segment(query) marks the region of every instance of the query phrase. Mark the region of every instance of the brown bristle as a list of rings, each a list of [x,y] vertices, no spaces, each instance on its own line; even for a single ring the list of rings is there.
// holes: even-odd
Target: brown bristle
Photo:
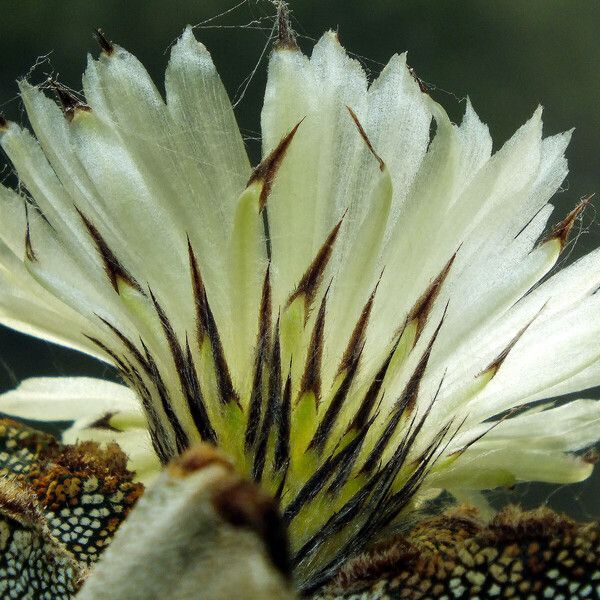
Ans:
[[[278,49],[298,50],[298,45],[296,39],[295,33],[291,27],[289,6],[284,0],[280,0],[277,4],[277,40],[275,46]]]
[[[245,446],[248,451],[254,446],[257,438],[263,403],[263,378],[265,365],[270,344],[271,306],[270,264],[266,271],[263,283],[261,302],[259,313],[259,324],[256,347],[253,382],[248,409],[247,425],[245,436]]]
[[[430,284],[426,290],[416,303],[408,315],[406,321],[407,323],[417,319],[417,330],[415,342],[417,341],[427,322],[430,313],[433,307],[445,280],[448,275],[456,257],[457,253],[454,253],[453,255],[440,272]]]
[[[376,292],[379,282],[369,297],[354,328],[347,346],[337,371],[338,375],[349,368],[354,362],[364,343],[365,335],[369,320]]]
[[[301,296],[304,296],[306,309],[305,314],[305,320],[307,320],[309,311],[317,291],[321,283],[327,265],[333,251],[333,247],[346,213],[345,213],[326,238],[314,259],[302,277],[295,290],[290,296],[287,302],[288,306],[292,304],[294,300]]]
[[[259,206],[261,211],[265,208],[275,177],[283,159],[303,119],[293,127],[293,128],[279,143],[277,147],[255,168],[247,184],[249,186],[254,183],[258,182],[262,182],[262,188],[259,199]]]
[[[31,262],[35,262],[37,259],[32,243],[31,238],[28,204],[26,200],[25,202],[26,231],[25,234],[25,254],[27,259]]]
[[[103,52],[109,55],[113,54],[114,50],[114,46],[112,42],[107,38],[102,29],[99,28],[95,30],[95,35],[96,39],[100,46]]]
[[[50,83],[62,108],[64,114],[68,121],[72,121],[77,111],[91,111],[90,107],[82,101],[68,88],[55,80],[50,80]]]
[[[303,395],[310,392],[314,394],[316,403],[320,401],[321,387],[321,366],[324,343],[324,331],[326,311],[327,293],[323,296],[320,307],[313,329],[309,345],[305,367],[301,382],[299,398]]]
[[[510,341],[507,345],[498,355],[480,374],[491,373],[493,377],[498,371],[509,353],[535,320],[541,311],[540,309],[533,319],[530,320]]]
[[[86,216],[77,207],[76,209],[88,231],[104,264],[105,271],[109,279],[114,290],[119,294],[119,281],[124,282],[141,294],[145,295],[144,291],[134,277],[123,267],[98,230]]]
[[[548,236],[542,240],[542,243],[554,240],[559,240],[561,251],[564,249],[569,239],[570,233],[575,223],[594,196],[594,194],[590,194],[590,195],[582,199],[577,205],[561,222],[556,225]]]
[[[385,164],[383,160],[377,153],[374,148],[363,127],[354,111],[348,106],[346,107],[358,130],[361,136],[365,142],[368,148],[377,161],[378,161],[380,170],[384,172]]]
[[[190,240],[188,235],[187,241],[189,262],[192,281],[192,289],[195,301],[197,333],[200,344],[206,335],[209,338],[212,350],[218,383],[218,387],[221,403],[226,404],[233,402],[240,405],[239,395],[234,387],[218,330],[208,299],[198,263]]]

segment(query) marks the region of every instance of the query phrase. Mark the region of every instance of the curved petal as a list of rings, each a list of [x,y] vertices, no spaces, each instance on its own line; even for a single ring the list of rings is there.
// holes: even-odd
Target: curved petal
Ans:
[[[448,464],[432,475],[428,483],[434,487],[438,486],[450,489],[477,489],[510,486],[519,481],[537,481],[553,483],[573,483],[587,479],[593,468],[593,460],[574,453],[597,443],[600,424],[600,403],[595,400],[577,400],[558,407],[535,411],[505,420],[493,427],[485,424],[454,439],[448,450],[449,455],[455,454]],[[470,440],[480,438],[477,442],[470,444]]]

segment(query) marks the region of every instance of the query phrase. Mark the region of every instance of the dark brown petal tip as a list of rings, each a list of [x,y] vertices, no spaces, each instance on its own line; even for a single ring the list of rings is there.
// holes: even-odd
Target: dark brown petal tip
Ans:
[[[299,48],[296,39],[295,33],[291,27],[289,6],[285,0],[278,0],[277,5],[277,17],[278,21],[277,34],[277,40],[275,46],[276,49],[298,50]]]
[[[283,392],[279,414],[277,441],[275,449],[274,464],[275,469],[278,473],[289,463],[290,457],[290,443],[291,421],[292,389],[291,378],[292,365],[290,360],[290,366]]]
[[[417,318],[417,340],[427,321],[428,317],[456,257],[458,250],[450,259],[438,275],[431,283],[427,289],[414,306],[407,318],[407,324]]]
[[[91,423],[88,427],[90,429],[101,429],[101,430],[117,432],[120,430],[116,428],[110,422],[113,417],[119,413],[113,412],[107,412],[102,416]]]
[[[112,42],[107,38],[102,29],[99,28],[95,30],[95,37],[102,50],[105,54],[109,55],[113,54],[115,48]]]
[[[27,259],[31,262],[37,261],[37,257],[34,250],[32,245],[29,227],[28,225],[27,227],[25,239],[25,252]]]
[[[559,240],[561,252],[564,248],[568,241],[570,233],[575,223],[584,210],[591,201],[595,194],[591,194],[581,200],[577,205],[561,222],[557,224],[549,235],[544,239],[542,243],[554,240]]]
[[[198,444],[189,449],[170,463],[168,467],[169,474],[176,477],[184,478],[211,465],[220,465],[228,472],[232,473],[234,469],[232,463],[225,455],[210,444]]]
[[[91,111],[90,107],[84,102],[79,99],[71,90],[62,84],[55,80],[50,80],[50,84],[60,104],[64,114],[68,121],[72,121],[77,111]]]
[[[197,334],[200,342],[207,336],[211,344],[217,377],[219,393],[223,404],[233,401],[239,405],[239,397],[234,387],[220,336],[203,282],[198,262],[188,235],[187,242],[193,292],[196,310]]]
[[[261,182],[263,186],[261,192],[259,202],[261,212],[265,206],[273,184],[276,174],[283,159],[300,125],[304,119],[301,119],[293,128],[280,142],[276,148],[255,168],[247,184],[247,186],[257,182]]]
[[[85,216],[83,212],[75,207],[96,247],[104,266],[105,271],[114,290],[120,295],[119,284],[120,282],[124,283],[134,289],[140,294],[145,295],[144,291],[140,285],[130,273],[123,267],[98,230],[90,220]]]
[[[536,314],[526,325],[522,327],[506,346],[499,354],[480,374],[481,375],[490,373],[492,377],[495,376],[498,371],[510,352],[528,329],[544,309],[546,305],[545,303],[540,310]]]
[[[9,122],[8,121],[2,113],[0,113],[0,132],[5,131],[7,130],[9,126]]]
[[[368,148],[379,164],[380,170],[384,171],[385,167],[385,163],[381,157],[377,153],[374,148],[363,127],[354,111],[348,106],[346,107],[358,130],[361,136],[365,142]]]
[[[291,305],[294,300],[304,295],[307,308],[309,308],[322,281],[325,270],[333,251],[333,247],[346,213],[346,212],[334,227],[324,242],[310,265],[302,277],[295,290],[290,296],[286,305]],[[308,316],[308,309],[305,315],[305,320]]]
[[[594,465],[598,463],[600,457],[597,450],[592,448],[586,451],[581,457],[584,462],[591,465]]]
[[[31,262],[35,262],[37,259],[37,257],[32,244],[29,217],[29,211],[27,202],[25,202],[25,215],[26,221],[25,244],[25,254],[27,259]]]
[[[304,373],[301,382],[299,398],[306,393],[312,392],[318,405],[321,393],[321,371],[324,343],[325,320],[326,314],[327,292],[322,299],[318,314],[315,322],[309,345]]]
[[[366,332],[380,279],[379,279],[362,310],[353,330],[337,371],[337,376],[343,372],[348,370],[355,361],[360,353],[365,341]]]
[[[248,416],[245,438],[245,445],[247,451],[254,447],[257,440],[263,404],[263,379],[268,349],[270,345],[270,329],[272,308],[271,303],[270,264],[269,264],[264,277],[261,302],[259,313],[259,326],[255,350],[254,371],[249,403],[247,412]]]
[[[425,83],[417,74],[414,68],[412,67],[408,67],[409,72],[412,77],[418,85],[421,92],[424,93],[429,94],[429,88]]]

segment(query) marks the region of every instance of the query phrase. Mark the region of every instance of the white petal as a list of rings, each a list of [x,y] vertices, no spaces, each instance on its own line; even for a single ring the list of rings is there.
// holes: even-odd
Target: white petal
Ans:
[[[394,55],[368,90],[368,106],[363,124],[375,149],[385,162],[391,174],[394,192],[392,211],[395,221],[416,175],[420,167],[429,142],[429,127],[431,119],[431,108],[406,64],[407,54]],[[477,149],[477,160],[485,159],[485,150]]]
[[[0,188],[0,322],[61,342],[110,356],[144,401],[149,427],[137,407],[125,408],[108,391],[84,411],[72,393],[49,401],[41,394],[9,409],[48,419],[67,414],[75,420],[65,440],[119,441],[143,477],[157,468],[147,429],[163,462],[202,436],[220,441],[246,472],[262,466],[248,456],[256,424],[269,460],[276,460],[267,428],[272,412],[271,380],[290,390],[290,459],[282,494],[291,499],[329,455],[362,444],[338,495],[310,500],[290,526],[296,549],[344,503],[370,450],[384,468],[414,425],[420,431],[408,451],[406,466],[423,459],[447,431],[423,488],[430,497],[443,486],[456,493],[528,480],[575,482],[590,474],[588,459],[574,455],[598,440],[599,403],[581,401],[550,409],[529,403],[600,383],[600,250],[540,283],[555,265],[566,241],[555,232],[543,238],[553,208],[549,202],[568,172],[564,154],[571,132],[542,139],[541,109],[492,157],[490,134],[468,102],[461,126],[454,125],[442,107],[420,89],[403,56],[395,56],[371,86],[360,64],[348,56],[332,32],[322,37],[309,60],[290,44],[277,46],[272,54],[262,119],[265,162],[251,174],[230,102],[208,53],[188,28],[173,48],[166,76],[166,101],[138,60],[118,46],[89,62],[83,84],[89,107],[65,115],[40,91],[22,82],[21,91],[37,140],[15,124],[1,124],[2,143],[31,199]],[[265,272],[269,274],[273,303],[259,315]],[[528,410],[487,430],[490,420],[515,407]],[[367,508],[339,534],[343,543],[369,514]],[[263,484],[276,490],[279,475],[264,472]],[[357,408],[363,405],[373,418],[368,429]],[[313,568],[330,550],[316,547]],[[409,470],[402,468],[393,486],[401,486]],[[276,319],[280,326],[279,346],[272,343]],[[258,315],[268,327],[260,340]],[[431,119],[435,119],[435,136],[430,140]]]
[[[593,400],[577,400],[558,407],[544,410],[535,410],[513,418],[508,418],[492,428],[490,423],[483,424],[454,438],[448,449],[448,455],[458,451],[471,440],[479,438],[483,433],[488,432],[471,446],[448,468],[433,477],[437,484],[448,485],[455,488],[492,487],[511,484],[518,481],[538,481],[558,483],[572,483],[588,478],[593,466],[587,459],[570,454],[593,445],[597,441],[600,422],[600,402]]]
[[[270,227],[272,236],[274,287],[278,292],[275,304],[282,304],[314,257],[327,235],[347,207],[357,201],[354,183],[364,161],[369,159],[368,153],[346,109],[346,104],[358,112],[366,104],[367,84],[366,77],[359,64],[348,57],[333,33],[327,33],[316,45],[310,60],[296,50],[284,49],[273,51],[262,116],[263,146],[266,156],[299,121],[304,118],[280,167],[268,205]]]
[[[14,417],[46,421],[75,420],[85,418],[98,419],[109,413],[126,413],[138,419],[138,426],[144,422],[140,405],[133,392],[128,388],[122,385],[98,379],[82,377],[57,378],[33,378],[25,380],[14,390],[7,392],[0,396],[0,412]]]
[[[599,362],[600,353],[596,343],[600,332],[600,297],[595,295],[581,301],[571,309],[566,310],[550,319],[532,324],[508,355],[494,378],[477,398],[469,405],[469,414],[474,419],[483,419],[522,403],[540,397],[547,397],[547,390],[575,376],[582,371]]]
[[[446,466],[433,474],[427,483],[433,487],[441,487],[451,490],[455,488],[462,489],[492,489],[498,487],[510,487],[521,481],[533,481],[566,484],[580,482],[589,477],[594,467],[587,461],[572,455],[560,453],[551,453],[526,444],[519,444],[508,447],[504,444],[498,444],[494,446],[490,445],[482,449],[474,448],[468,450],[450,466]]]
[[[173,48],[165,79],[168,111],[172,117],[175,130],[171,135],[175,136],[182,149],[178,158],[184,161],[179,166],[179,173],[191,178],[200,172],[204,178],[194,185],[195,197],[194,204],[206,213],[214,222],[225,230],[232,225],[231,219],[235,201],[247,182],[250,172],[250,167],[242,139],[230,101],[209,54],[205,47],[195,39],[192,30],[188,27]]]

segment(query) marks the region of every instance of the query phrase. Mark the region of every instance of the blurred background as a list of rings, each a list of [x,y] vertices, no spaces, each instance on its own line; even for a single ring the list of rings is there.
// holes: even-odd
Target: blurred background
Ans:
[[[489,125],[497,149],[531,114],[540,102],[544,107],[545,134],[577,128],[568,155],[571,171],[562,193],[556,197],[557,220],[583,196],[600,190],[600,2],[596,0],[527,0],[432,2],[412,0],[290,0],[294,27],[306,52],[325,29],[337,29],[343,43],[374,77],[393,53],[409,50],[409,62],[456,122],[461,120],[467,93],[481,118]],[[233,101],[237,102],[236,113],[255,164],[260,156],[259,118],[265,79],[268,44],[274,22],[274,6],[267,0],[168,0],[107,0],[82,2],[78,0],[0,0],[0,110],[10,119],[26,123],[14,80],[27,74],[33,83],[43,82],[50,73],[59,77],[61,82],[79,91],[87,53],[99,53],[92,32],[100,26],[111,39],[137,54],[161,88],[170,45],[186,24],[196,25],[196,35],[209,49]],[[116,378],[110,368],[77,354],[0,327],[0,392],[15,386],[23,378],[44,375],[88,375]],[[596,495],[600,490],[600,468],[593,480],[565,488],[535,485],[523,486],[506,497],[532,504],[547,502],[580,518],[600,516]],[[592,205],[580,224],[580,235],[570,259],[599,244],[600,231]],[[11,172],[0,157],[1,178],[10,180]]]

